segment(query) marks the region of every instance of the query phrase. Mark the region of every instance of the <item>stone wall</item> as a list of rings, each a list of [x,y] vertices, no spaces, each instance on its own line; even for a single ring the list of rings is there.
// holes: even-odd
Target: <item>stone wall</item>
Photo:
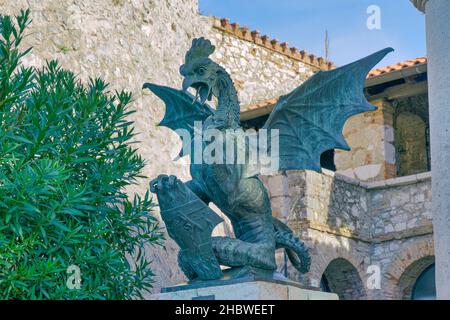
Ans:
[[[322,174],[308,171],[289,171],[283,174],[265,176],[263,180],[269,189],[274,214],[288,223],[291,228],[302,238],[311,249],[312,259],[311,271],[305,275],[301,275],[290,267],[288,273],[291,278],[309,285],[318,287],[323,273],[341,294],[342,298],[361,299],[398,299],[410,297],[413,283],[419,274],[433,262],[431,208],[431,174],[427,173],[375,182],[364,182],[327,171]],[[382,277],[380,290],[372,290],[366,286],[370,275],[366,273],[368,267],[375,265],[380,267]],[[277,255],[281,271],[285,267],[282,255]],[[413,247],[418,248],[417,252],[411,253]],[[340,272],[335,272],[340,267],[345,268]]]
[[[401,237],[407,233],[420,233],[420,230],[430,231],[432,215],[431,210],[431,177],[430,173],[423,173],[421,174],[387,180],[374,186],[369,193],[372,217],[372,237],[383,239],[390,236]]]
[[[372,257],[373,263],[380,266],[382,275],[381,284],[381,290],[372,290],[371,295],[372,299],[404,299],[408,300],[411,299],[411,295],[414,284],[420,274],[435,261],[434,256],[434,247],[433,236],[430,232],[429,234],[419,235],[409,238],[396,239],[379,244]]]
[[[372,104],[378,107],[378,110],[354,116],[347,121],[344,127],[343,132],[345,139],[352,150],[348,151],[336,150],[335,159],[336,169],[340,174],[363,181],[372,181],[388,179],[396,176],[396,156],[394,142],[393,108],[387,101],[381,100],[371,101]]]
[[[335,179],[332,172],[324,171],[328,174],[321,174],[311,171],[288,171],[284,173],[278,173],[262,178],[268,187],[273,209],[273,215],[292,223],[297,223],[306,221],[315,225],[332,229],[338,229],[344,232],[363,234],[367,238],[370,233],[370,216],[365,188],[356,183],[348,183],[346,177]]]
[[[428,100],[427,93],[415,96],[387,101],[383,99],[370,101],[373,105],[377,106],[378,110],[354,116],[347,121],[344,127],[343,133],[351,149],[350,151],[336,150],[335,161],[337,171],[346,176],[364,181],[379,181],[400,176],[405,176],[429,171],[430,167]]]

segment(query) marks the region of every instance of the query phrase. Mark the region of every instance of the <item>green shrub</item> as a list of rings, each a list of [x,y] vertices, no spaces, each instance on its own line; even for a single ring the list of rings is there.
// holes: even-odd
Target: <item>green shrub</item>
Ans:
[[[126,92],[109,92],[106,83],[100,79],[92,79],[84,86],[72,73],[61,68],[54,60],[41,69],[22,67],[20,61],[30,50],[20,51],[19,46],[29,23],[29,11],[23,11],[14,19],[7,16],[0,17],[0,251],[0,299],[128,299],[142,296],[142,292],[151,288],[153,274],[143,253],[144,244],[160,244],[161,234],[156,220],[151,213],[153,205],[148,193],[142,198],[136,196],[130,201],[123,189],[134,182],[145,163],[130,145],[134,133],[131,121],[126,119],[133,111],[127,109],[132,96]],[[81,284],[79,289],[69,284],[76,284],[68,271],[71,264],[80,268]]]

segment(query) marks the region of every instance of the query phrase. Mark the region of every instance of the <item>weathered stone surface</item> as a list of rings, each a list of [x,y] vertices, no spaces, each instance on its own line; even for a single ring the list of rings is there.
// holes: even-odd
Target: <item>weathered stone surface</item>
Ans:
[[[304,239],[311,250],[312,261],[310,273],[302,276],[288,266],[288,276],[304,284],[318,286],[324,272],[344,298],[355,299],[392,299],[409,298],[407,285],[403,288],[399,279],[393,279],[388,273],[389,268],[393,269],[392,262],[399,256],[404,256],[396,267],[401,276],[415,261],[434,254],[432,249],[431,178],[429,174],[423,174],[397,178],[386,181],[363,183],[355,183],[357,180],[336,174],[321,174],[309,171],[288,171],[286,175],[288,179],[288,193],[284,196],[271,197],[274,212],[284,211],[289,213],[286,219],[293,230]],[[367,268],[374,265],[380,267],[382,277],[380,290],[372,290],[366,286],[370,275]],[[341,263],[339,259],[343,259],[355,268],[346,272],[338,268],[332,272],[326,268]],[[427,261],[418,264],[415,270],[422,270],[433,262]],[[283,209],[280,208],[279,198],[284,198]],[[411,254],[411,246],[417,248],[418,253]],[[277,263],[284,268],[284,261],[279,258]],[[273,175],[265,179],[277,181]],[[410,276],[410,283],[417,278]],[[339,275],[346,276],[339,280]]]
[[[370,112],[355,116],[348,120],[344,127],[343,134],[352,150],[348,151],[336,150],[335,161],[336,167],[339,173],[363,181],[378,181],[395,176],[396,172],[392,172],[391,166],[395,166],[396,160],[396,150],[394,146],[394,139],[393,120],[392,115],[393,111],[392,106],[386,101],[382,100],[370,101],[374,105],[378,107],[377,111]]]

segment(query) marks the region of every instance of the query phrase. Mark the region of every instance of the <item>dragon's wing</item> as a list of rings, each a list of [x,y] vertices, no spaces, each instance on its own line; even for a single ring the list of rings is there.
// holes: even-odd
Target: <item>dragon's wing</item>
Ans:
[[[199,121],[204,122],[206,118],[213,114],[214,110],[206,104],[202,104],[196,100],[193,104],[194,96],[186,92],[168,87],[158,85],[150,83],[145,83],[142,87],[148,89],[164,101],[166,108],[165,114],[162,120],[158,125],[167,127],[177,132],[183,140],[183,147],[179,155],[181,157],[188,154],[183,154],[183,150],[189,150],[191,145],[186,149],[184,147],[187,143],[191,144],[191,141],[185,141],[180,133],[175,130],[186,129],[192,139],[194,136],[194,122]]]
[[[288,95],[281,97],[264,126],[265,129],[279,129],[279,170],[301,170],[306,169],[319,171],[321,169],[320,162],[320,157],[323,152],[336,148],[346,150],[350,149],[341,132],[347,119],[352,116],[363,112],[377,110],[366,99],[363,93],[364,84],[367,73],[393,49],[387,48],[358,61],[333,70],[317,73]]]

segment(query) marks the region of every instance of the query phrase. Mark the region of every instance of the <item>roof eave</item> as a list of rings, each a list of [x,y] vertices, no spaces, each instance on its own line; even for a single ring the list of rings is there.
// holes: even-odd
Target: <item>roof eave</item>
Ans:
[[[427,72],[427,63],[423,63],[417,65],[385,73],[375,76],[366,79],[365,86],[366,88],[388,82],[397,80],[403,78],[407,78],[411,76]]]

